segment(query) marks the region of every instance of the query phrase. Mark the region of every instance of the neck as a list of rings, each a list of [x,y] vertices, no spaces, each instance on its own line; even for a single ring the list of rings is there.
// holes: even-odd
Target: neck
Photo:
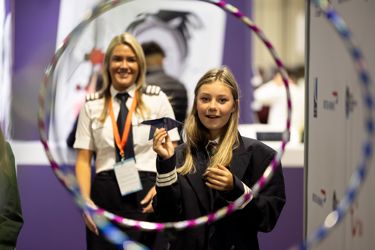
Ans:
[[[113,88],[117,91],[121,93],[121,92],[125,92],[130,89],[130,87],[134,85],[133,83],[131,86],[120,86],[122,85],[118,86],[119,85],[112,84]]]

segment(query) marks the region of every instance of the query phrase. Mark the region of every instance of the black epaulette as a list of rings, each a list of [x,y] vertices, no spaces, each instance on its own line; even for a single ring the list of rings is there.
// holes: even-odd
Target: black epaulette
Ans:
[[[102,93],[98,92],[92,92],[94,93],[90,93],[86,95],[86,102],[89,101],[91,101],[99,99],[102,97]]]
[[[155,85],[147,85],[147,86],[143,88],[143,93],[149,95],[159,95],[161,90],[161,88],[159,86]]]

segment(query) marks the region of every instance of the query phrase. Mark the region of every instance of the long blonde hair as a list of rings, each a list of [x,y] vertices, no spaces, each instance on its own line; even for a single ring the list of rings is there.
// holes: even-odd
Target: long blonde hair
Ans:
[[[230,88],[234,101],[235,109],[225,127],[223,128],[216,154],[212,157],[208,167],[218,166],[218,164],[228,166],[231,162],[233,153],[232,152],[239,144],[238,132],[237,132],[239,116],[239,89],[236,81],[232,73],[225,65],[224,67],[211,69],[201,77],[196,86],[194,92],[194,100],[193,107],[185,122],[184,130],[186,138],[186,148],[185,161],[182,167],[178,169],[179,173],[183,174],[183,175],[195,172],[195,168],[192,155],[195,149],[207,144],[209,139],[209,131],[201,122],[198,116],[197,107],[197,97],[200,87],[205,84],[210,84],[216,81],[218,81]]]
[[[137,108],[137,113],[143,116],[148,111],[142,100],[142,89],[145,84],[145,80],[146,64],[145,57],[141,46],[134,36],[129,33],[125,32],[125,33],[115,36],[111,41],[106,51],[104,60],[102,73],[103,79],[103,84],[102,95],[104,95],[105,101],[104,108],[101,115],[100,120],[104,122],[108,112],[108,103],[111,97],[110,88],[111,84],[111,79],[109,70],[109,66],[111,58],[113,51],[116,46],[121,44],[129,46],[135,53],[137,62],[139,66],[139,72],[135,84],[136,88]]]

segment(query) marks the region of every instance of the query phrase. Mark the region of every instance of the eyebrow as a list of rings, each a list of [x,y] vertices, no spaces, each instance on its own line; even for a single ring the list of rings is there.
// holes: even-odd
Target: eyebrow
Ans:
[[[228,94],[230,95],[224,94],[220,94],[215,97],[229,97],[232,95]],[[202,92],[198,95],[207,95],[212,96],[212,94],[208,92]]]

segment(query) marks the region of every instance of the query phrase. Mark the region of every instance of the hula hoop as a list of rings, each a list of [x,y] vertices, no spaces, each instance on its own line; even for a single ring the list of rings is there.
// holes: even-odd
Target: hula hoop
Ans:
[[[253,31],[261,40],[269,51],[275,62],[283,80],[287,95],[287,111],[286,128],[283,134],[280,148],[277,152],[270,165],[267,167],[262,176],[251,188],[252,192],[244,194],[232,203],[227,206],[222,208],[215,212],[198,218],[178,222],[156,223],[129,219],[118,216],[98,207],[89,207],[83,200],[74,174],[70,170],[65,173],[54,159],[49,148],[45,125],[45,99],[47,87],[54,73],[58,61],[70,43],[74,43],[82,32],[90,22],[100,15],[122,4],[132,1],[133,0],[113,0],[108,2],[99,4],[93,8],[83,21],[74,28],[57,50],[50,63],[45,71],[43,81],[39,93],[38,125],[41,141],[52,169],[59,180],[64,186],[74,197],[76,203],[83,212],[87,212],[91,214],[105,236],[115,244],[119,246],[132,243],[126,235],[106,220],[121,224],[127,227],[132,227],[140,230],[159,231],[172,228],[180,230],[187,228],[192,228],[207,223],[211,223],[224,217],[230,214],[241,207],[241,205],[257,196],[259,192],[269,181],[272,177],[274,172],[278,167],[282,156],[289,138],[291,121],[292,103],[290,95],[288,77],[285,67],[271,43],[251,19],[246,16],[236,7],[223,1],[207,0],[202,1],[214,4],[233,15]]]

